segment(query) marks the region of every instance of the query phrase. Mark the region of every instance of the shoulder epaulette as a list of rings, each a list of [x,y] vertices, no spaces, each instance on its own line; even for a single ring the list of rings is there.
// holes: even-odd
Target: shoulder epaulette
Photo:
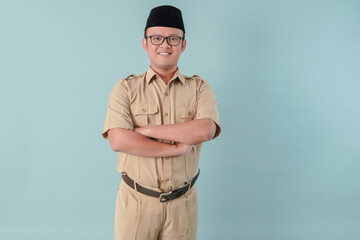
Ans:
[[[201,79],[201,77],[200,76],[195,74],[196,75],[191,76],[191,78],[197,78]]]
[[[198,75],[195,75],[191,76],[184,76],[185,78],[190,79],[198,78],[199,79],[203,79]]]
[[[190,76],[192,77],[188,77],[186,78],[193,79],[197,79],[204,80],[201,78],[202,77],[196,74],[194,75]]]
[[[128,76],[124,79],[127,80],[139,77],[140,76],[134,75],[136,74],[132,74]]]

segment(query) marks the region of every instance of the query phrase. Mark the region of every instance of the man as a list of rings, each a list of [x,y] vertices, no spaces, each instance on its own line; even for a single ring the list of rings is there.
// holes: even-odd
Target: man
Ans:
[[[188,77],[181,74],[177,66],[180,55],[186,49],[185,31],[181,11],[173,6],[160,6],[151,10],[145,29],[145,35],[142,41],[143,48],[148,54],[150,61],[150,66],[146,72],[138,76],[132,75],[119,81],[115,86],[110,97],[107,114],[102,135],[110,141],[111,148],[119,154],[117,169],[123,176],[117,195],[115,217],[115,240],[124,239],[128,240],[137,239],[146,240],[169,239],[196,239],[197,227],[197,193],[195,183],[199,173],[198,166],[201,143],[212,139],[219,135],[220,131],[218,111],[214,94],[209,84],[198,76]]]

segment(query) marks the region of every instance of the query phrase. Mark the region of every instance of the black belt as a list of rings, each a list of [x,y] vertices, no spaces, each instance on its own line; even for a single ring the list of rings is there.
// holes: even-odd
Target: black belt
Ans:
[[[160,199],[160,202],[165,202],[169,200],[175,199],[185,194],[195,183],[199,175],[200,171],[200,168],[196,176],[186,185],[180,188],[173,191],[165,192],[158,192],[144,187],[136,183],[136,190],[141,193],[149,196],[156,197]],[[122,175],[122,178],[127,185],[128,185],[132,188],[135,189],[134,185],[134,181],[129,177],[126,175]]]

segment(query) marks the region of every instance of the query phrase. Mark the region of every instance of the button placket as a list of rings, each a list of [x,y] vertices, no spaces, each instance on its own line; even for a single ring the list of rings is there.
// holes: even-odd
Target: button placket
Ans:
[[[164,105],[164,115],[163,113],[164,119],[164,124],[169,124],[170,122],[170,105],[169,91],[169,87],[170,83],[165,87],[164,97],[165,96],[163,101]]]
[[[172,83],[171,81],[166,87],[165,89],[163,103],[164,103],[163,107],[164,105],[163,123],[166,124],[170,124],[171,117],[171,113],[170,98],[171,98],[170,91],[170,87]],[[164,173],[162,185],[163,187],[164,185],[164,189],[170,189],[170,179],[172,166],[171,165],[171,158],[169,157],[165,157],[163,162],[164,164]]]

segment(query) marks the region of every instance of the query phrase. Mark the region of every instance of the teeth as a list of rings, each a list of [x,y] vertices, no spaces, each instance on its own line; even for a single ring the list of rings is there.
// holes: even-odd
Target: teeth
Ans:
[[[159,53],[159,55],[170,55],[172,53]]]

